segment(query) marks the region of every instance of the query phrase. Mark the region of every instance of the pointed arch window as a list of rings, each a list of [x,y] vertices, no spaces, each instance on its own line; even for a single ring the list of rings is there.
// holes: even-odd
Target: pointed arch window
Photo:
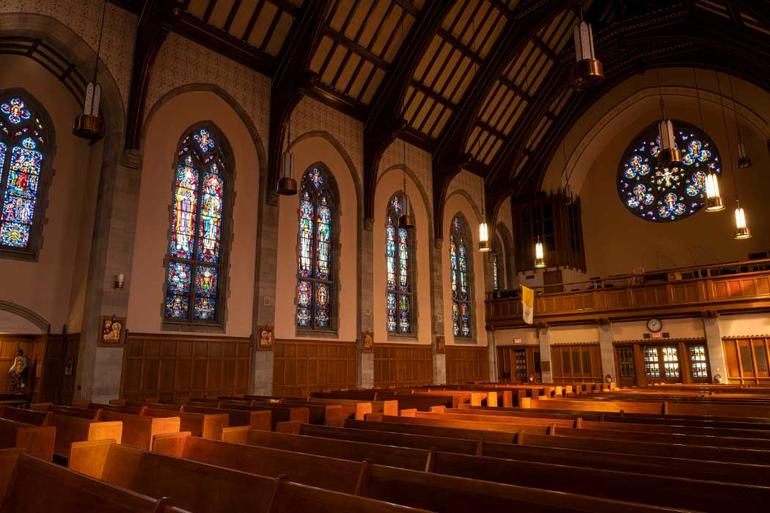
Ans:
[[[36,112],[24,95],[0,96],[0,198],[2,202],[0,213],[0,253],[12,256],[30,257],[34,258],[40,246],[42,222],[44,218],[42,196],[50,179],[50,169],[49,142],[46,125],[41,118],[41,113]]]
[[[172,199],[164,313],[166,321],[199,324],[221,324],[223,317],[222,299],[225,280],[224,274],[227,251],[223,244],[223,230],[230,215],[228,200],[231,173],[230,154],[226,140],[213,126],[205,124],[193,128],[183,137],[178,151]]]
[[[471,247],[467,229],[467,224],[458,213],[452,220],[450,231],[450,273],[452,296],[452,310],[453,332],[455,337],[468,338],[472,336],[471,322],[472,316],[472,303],[471,256],[468,248]]]
[[[386,274],[387,286],[386,299],[387,329],[388,333],[408,335],[414,333],[413,316],[414,303],[413,270],[413,229],[399,227],[399,221],[404,204],[404,194],[398,191],[390,200],[388,204],[386,226]]]
[[[336,302],[336,272],[334,258],[337,236],[337,211],[336,206],[337,190],[331,175],[325,167],[316,165],[308,169],[302,178],[299,199],[298,268],[296,322],[297,328],[309,330],[335,330]]]

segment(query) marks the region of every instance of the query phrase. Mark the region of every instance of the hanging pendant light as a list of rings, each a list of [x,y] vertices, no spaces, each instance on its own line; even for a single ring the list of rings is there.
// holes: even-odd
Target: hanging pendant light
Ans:
[[[296,195],[298,188],[296,179],[294,177],[294,156],[289,150],[289,146],[291,138],[291,116],[288,121],[286,143],[286,148],[281,157],[281,174],[277,186],[277,193],[281,195],[288,196]]]
[[[573,68],[572,81],[576,89],[582,90],[595,85],[604,79],[603,67],[601,61],[595,58],[595,53],[592,29],[591,25],[582,19],[582,10],[579,24],[574,27],[574,35],[575,53],[576,61]]]
[[[83,112],[76,117],[73,127],[73,134],[78,137],[91,141],[96,141],[102,138],[104,134],[104,128],[100,113],[101,88],[96,80],[103,33],[107,1],[105,0],[103,6],[96,57],[94,65],[93,80],[87,85],[85,98],[83,108]]]
[[[544,248],[542,242],[538,239],[535,245],[535,269],[541,269],[546,267],[545,259],[544,254]]]
[[[751,233],[749,227],[747,223],[746,215],[744,209],[740,205],[739,201],[736,198],[736,208],[734,213],[735,217],[736,232],[735,237],[736,240],[742,240],[751,238]]]
[[[658,124],[660,143],[660,148],[658,158],[658,162],[665,167],[681,162],[681,152],[676,146],[672,121],[664,118]],[[661,97],[661,109],[663,109],[663,100]]]
[[[479,251],[483,253],[487,253],[491,251],[491,248],[489,240],[489,235],[488,226],[485,218],[482,218],[482,221],[479,226]]]
[[[736,128],[737,138],[737,151],[738,155],[737,164],[738,168],[744,169],[749,167],[752,165],[752,161],[748,155],[742,136],[740,125],[737,118],[737,109],[734,91],[732,73],[727,77],[729,77],[730,94],[732,99],[734,119]]]
[[[737,163],[738,167],[743,169],[751,167],[752,163],[751,159],[747,154],[746,148],[744,142],[739,138],[737,147],[738,151],[738,158]]]
[[[406,166],[405,142],[402,138],[402,152],[403,174],[403,203],[400,217],[399,215],[398,224],[399,228],[410,229],[414,227],[415,223],[410,203],[409,197],[407,193]]]
[[[709,172],[706,177],[705,184],[706,193],[705,210],[708,212],[716,212],[724,210],[724,207],[719,188],[718,177],[715,172]]]

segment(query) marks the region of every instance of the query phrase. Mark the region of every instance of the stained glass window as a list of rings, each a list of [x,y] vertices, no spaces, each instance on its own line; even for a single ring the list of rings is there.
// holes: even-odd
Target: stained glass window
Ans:
[[[196,323],[221,323],[220,295],[222,288],[223,259],[222,233],[225,216],[226,183],[228,175],[228,151],[222,147],[227,144],[213,127],[205,125],[193,129],[183,138],[178,152],[172,198],[171,217],[164,309],[166,319],[172,321],[184,321]]]
[[[489,258],[491,269],[492,285],[493,291],[497,291],[505,287],[504,282],[503,269],[501,268],[502,252],[502,247],[499,240],[495,239],[493,246],[493,251],[489,254]]]
[[[467,225],[457,214],[452,221],[450,231],[450,275],[452,295],[452,310],[453,332],[455,337],[470,338],[472,333],[471,327],[472,309],[471,300],[472,300],[470,272],[470,263],[469,240],[467,236]]]
[[[24,254],[32,254],[35,250],[36,228],[42,219],[40,195],[42,184],[46,181],[47,147],[48,141],[44,124],[24,97],[18,96],[0,98],[0,197],[2,201],[2,208],[0,212],[0,250]]]
[[[675,142],[681,153],[681,161],[667,167],[659,165],[657,158],[659,154],[659,138],[657,132],[657,124],[648,127],[627,149],[620,163],[617,180],[620,199],[628,210],[645,220],[656,222],[670,222],[684,219],[696,213],[705,205],[705,177],[710,172],[721,174],[721,161],[716,146],[707,134],[692,126],[680,121],[674,121]]]
[[[314,166],[307,170],[302,179],[299,198],[298,269],[296,323],[298,328],[329,330],[334,328],[334,298],[334,270],[332,254],[336,235],[336,217],[335,206],[336,190],[331,176],[324,167]]]
[[[399,191],[389,200],[385,232],[386,238],[386,279],[387,283],[386,302],[387,328],[388,333],[413,334],[413,317],[414,299],[412,277],[412,262],[411,253],[413,249],[413,229],[402,228],[398,226],[404,203],[404,196]]]

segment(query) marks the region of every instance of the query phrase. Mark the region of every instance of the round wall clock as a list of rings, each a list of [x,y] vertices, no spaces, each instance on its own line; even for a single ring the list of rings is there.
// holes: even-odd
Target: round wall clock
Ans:
[[[662,321],[656,318],[652,318],[647,321],[647,327],[650,332],[659,332],[662,328]]]

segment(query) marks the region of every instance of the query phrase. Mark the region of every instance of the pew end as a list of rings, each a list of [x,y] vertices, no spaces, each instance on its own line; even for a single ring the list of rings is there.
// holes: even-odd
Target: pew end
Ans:
[[[193,436],[190,432],[177,432],[175,433],[166,433],[155,435],[153,447],[151,452],[164,455],[178,457],[182,457],[187,440]]]
[[[248,440],[248,436],[249,432],[252,428],[249,426],[235,426],[223,428],[222,433],[221,440],[225,442],[236,443],[240,443],[245,444]]]
[[[300,434],[302,425],[307,423],[296,421],[285,421],[283,422],[277,422],[275,431],[277,432],[293,434]]]

